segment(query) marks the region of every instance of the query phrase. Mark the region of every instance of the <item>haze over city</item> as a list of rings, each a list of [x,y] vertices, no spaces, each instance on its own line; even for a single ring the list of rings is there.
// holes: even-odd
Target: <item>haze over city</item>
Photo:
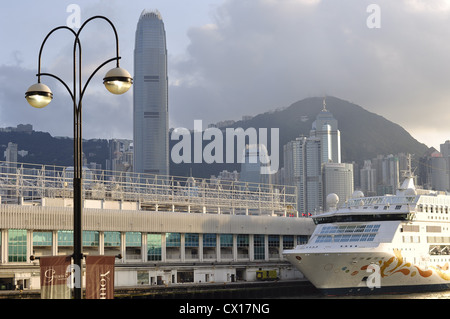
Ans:
[[[61,85],[52,79],[43,80],[54,92],[54,101],[43,110],[32,109],[24,98],[24,92],[36,79],[39,48],[46,34],[56,26],[65,25],[73,12],[67,9],[73,3],[80,8],[81,23],[93,15],[105,15],[113,21],[119,33],[121,65],[133,74],[133,54],[136,24],[143,9],[160,10],[166,28],[169,72],[169,105],[170,127],[192,127],[196,118],[208,123],[254,115],[287,106],[306,97],[331,95],[353,102],[402,126],[421,142],[437,148],[450,136],[448,104],[450,96],[450,65],[445,62],[450,53],[449,38],[450,1],[439,0],[435,1],[405,0],[399,1],[321,0],[228,0],[162,1],[136,1],[124,3],[116,1],[26,1],[5,3],[0,14],[0,36],[3,42],[0,52],[0,127],[12,126],[31,123],[36,130],[47,131],[56,136],[72,136],[72,115],[69,98]],[[132,138],[132,92],[119,97],[108,94],[100,83],[107,68],[91,82],[84,100],[84,138]],[[84,75],[88,75],[93,67],[114,55],[114,37],[106,25],[96,21],[82,32]],[[47,42],[43,54],[43,71],[56,73],[70,82],[72,38],[62,32]]]

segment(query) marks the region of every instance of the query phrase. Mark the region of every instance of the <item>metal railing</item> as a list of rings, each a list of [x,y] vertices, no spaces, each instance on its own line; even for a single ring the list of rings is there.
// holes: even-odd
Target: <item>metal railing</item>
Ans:
[[[273,214],[284,215],[288,212],[296,211],[297,196],[295,186],[289,186],[222,180],[187,177],[167,176],[116,171],[97,170],[83,167],[83,199],[109,200],[139,202],[141,209],[177,211],[179,209],[184,210],[187,206],[190,211],[202,212],[219,211],[232,213],[241,212],[253,214]],[[5,162],[0,161],[0,189],[1,203],[8,204],[19,204],[24,202],[40,204],[42,198],[73,198],[73,167]]]
[[[413,204],[417,202],[418,196],[414,195],[415,196],[386,196],[366,197],[350,199],[347,202],[343,207],[358,207],[365,206],[384,205],[388,205],[388,206],[392,205]]]

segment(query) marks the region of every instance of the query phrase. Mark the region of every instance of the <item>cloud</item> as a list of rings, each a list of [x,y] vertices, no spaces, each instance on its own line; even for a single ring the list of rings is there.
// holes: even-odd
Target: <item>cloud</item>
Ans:
[[[193,25],[188,31],[189,43],[185,53],[171,52],[169,47],[169,101],[170,123],[173,127],[192,127],[194,119],[202,119],[204,125],[227,119],[239,119],[243,115],[253,115],[283,107],[309,96],[332,95],[354,102],[403,126],[421,141],[437,145],[450,136],[450,114],[448,110],[450,98],[450,65],[447,61],[450,54],[450,0],[376,0],[225,0],[210,7],[211,21],[202,25]],[[30,29],[36,29],[37,35],[24,42],[11,39],[7,47],[11,50],[0,63],[0,126],[14,126],[20,123],[30,123],[38,130],[49,131],[54,135],[72,136],[72,120],[71,103],[66,91],[57,81],[46,77],[45,82],[53,89],[54,99],[44,110],[33,110],[24,100],[24,91],[35,82],[37,50],[46,33],[55,25],[51,22],[41,33],[33,21],[17,20]],[[101,137],[132,138],[132,91],[120,97],[110,95],[100,83],[109,66],[105,66],[92,81],[86,93],[83,111],[83,136],[88,138]],[[127,14],[128,5],[117,4],[111,7],[104,1],[82,6],[82,22],[91,15],[104,14],[113,20],[119,32],[122,58],[121,64],[132,73],[132,49],[134,45],[134,31],[141,8]],[[83,73],[86,77],[99,63],[114,55],[113,35],[106,23],[99,21],[89,25],[83,33]],[[48,43],[44,51],[43,64],[46,72],[54,72],[71,83],[71,66],[72,42],[67,35],[57,33]],[[381,8],[381,28],[367,28],[367,7],[374,2]],[[169,44],[174,42],[174,17],[167,8],[164,14]],[[64,23],[68,15],[65,5],[59,5],[58,13],[47,20]],[[19,46],[21,42],[31,44],[25,47]],[[23,15],[17,14],[17,19],[26,19]]]
[[[73,136],[73,104],[67,91],[60,83],[52,78],[43,76],[41,81],[50,87],[54,95],[52,102],[43,109],[37,109],[30,106],[24,97],[25,93],[29,86],[37,82],[36,71],[23,68],[19,66],[9,66],[1,65],[0,70],[0,127],[15,126],[19,124],[32,124],[35,130],[49,132],[55,136]],[[93,79],[101,82],[99,83],[92,83],[86,92],[83,102],[83,137],[88,138],[132,138],[132,97],[131,93],[118,96],[110,94],[101,83],[102,74]],[[70,87],[72,82],[68,81]]]
[[[73,136],[73,104],[67,91],[61,83],[49,76],[42,76],[41,81],[49,86],[53,93],[53,100],[48,106],[42,109],[34,109],[26,102],[24,95],[29,86],[37,82],[37,70],[34,64],[32,69],[24,66],[22,52],[14,49],[9,60],[0,62],[0,127],[15,126],[20,123],[31,124],[35,130],[50,132],[53,136]],[[91,81],[83,99],[83,138],[132,138],[132,90],[123,96],[115,96],[109,93],[102,84],[102,80],[105,73],[115,66],[115,62],[111,62],[98,71]],[[81,33],[81,39],[83,54],[82,63],[83,85],[95,69],[103,62],[110,58],[115,57],[115,40],[113,31],[106,21],[91,21]],[[42,53],[42,72],[55,74],[63,80],[72,89],[73,66],[72,62],[74,37],[65,29],[54,32],[48,39]],[[82,9],[83,21],[88,17],[102,12],[112,19],[117,15],[117,10],[109,9],[105,1]],[[126,67],[132,64],[132,57],[127,56]],[[32,59],[37,61],[40,43]],[[38,40],[43,41],[46,33]],[[63,18],[67,15],[64,10]],[[44,31],[49,32],[51,28]],[[122,20],[118,19],[120,24]]]
[[[171,86],[171,115],[173,122],[192,127],[193,119],[202,119],[207,122],[215,122],[225,119],[237,119],[244,114],[256,114],[290,104],[305,97],[328,94],[349,100],[402,125],[413,133],[416,128],[418,133],[428,126],[438,126],[443,134],[450,134],[450,130],[442,122],[450,120],[450,114],[447,109],[450,98],[450,65],[446,62],[450,52],[450,31],[447,27],[450,15],[449,1],[436,1],[432,5],[425,1],[414,0],[392,1],[386,0],[376,1],[381,10],[381,28],[371,29],[367,27],[368,7],[373,1],[350,0],[334,1],[329,0],[309,1],[227,0],[217,10],[212,24],[191,28],[188,33],[190,41],[186,56],[172,61],[171,66],[172,83],[177,83]],[[428,113],[425,121],[423,113]]]

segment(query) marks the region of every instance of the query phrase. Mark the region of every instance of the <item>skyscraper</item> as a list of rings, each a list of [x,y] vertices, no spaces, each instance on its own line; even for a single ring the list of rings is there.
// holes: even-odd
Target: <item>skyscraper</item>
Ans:
[[[284,147],[284,152],[285,184],[290,185],[297,186],[297,208],[300,214],[319,212],[322,208],[322,200],[323,196],[322,192],[321,161],[321,143],[320,139],[312,137],[300,137],[293,141],[288,142]]]
[[[341,163],[341,153],[340,136],[340,132],[338,128],[337,120],[333,116],[333,114],[326,109],[326,101],[324,97],[323,104],[323,108],[321,112],[317,115],[316,119],[313,123],[312,129],[310,132],[310,136],[319,138],[321,140],[322,154],[322,163],[326,163],[330,162],[337,163]]]
[[[360,177],[361,191],[367,196],[375,196],[377,188],[376,169],[372,167],[372,163],[369,159],[364,161],[364,166],[360,171]]]
[[[255,183],[271,183],[271,175],[261,173],[263,167],[270,167],[270,163],[267,149],[264,144],[247,144],[244,151],[243,149],[240,177],[240,181]]]
[[[168,91],[167,58],[166,40],[164,24],[159,11],[150,11],[144,10],[141,14],[137,26],[135,39],[134,66],[133,124],[134,128],[134,172],[168,175],[169,169],[168,111]]]
[[[324,163],[322,169],[323,175],[323,179],[324,209],[328,209],[326,199],[329,194],[333,193],[337,195],[340,202],[345,203],[349,199],[350,199],[354,191],[353,176],[353,164],[347,163]]]
[[[309,137],[301,137],[284,145],[284,180],[287,185],[293,185],[297,186],[297,207],[300,214],[317,213],[324,209],[324,201],[330,192],[335,193],[345,202],[353,191],[353,164],[341,164],[340,132],[338,129],[338,123],[331,112],[326,109],[326,102],[324,98],[322,111],[317,116],[312,126]]]

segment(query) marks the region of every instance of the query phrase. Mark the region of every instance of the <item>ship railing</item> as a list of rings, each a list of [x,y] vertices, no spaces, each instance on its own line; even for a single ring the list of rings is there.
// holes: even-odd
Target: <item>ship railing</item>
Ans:
[[[349,199],[344,206],[348,208],[368,206],[375,206],[380,205],[384,206],[399,205],[411,205],[417,203],[418,196],[414,195],[415,196],[388,196],[366,197]]]

